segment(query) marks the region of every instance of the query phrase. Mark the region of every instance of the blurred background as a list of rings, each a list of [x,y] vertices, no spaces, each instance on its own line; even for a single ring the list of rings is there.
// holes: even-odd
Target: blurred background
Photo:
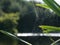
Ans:
[[[38,6],[35,5],[38,4],[45,4],[42,0],[38,1],[40,0],[29,0],[31,1],[27,0],[0,0],[0,30],[9,31],[7,32],[16,33],[14,34],[19,33],[43,33],[45,31],[51,33],[60,33],[60,17],[54,12],[50,9],[48,9]],[[21,38],[31,43],[33,44],[31,45],[50,45],[53,41],[51,41],[50,37],[42,37],[39,36],[35,37],[18,37]],[[51,31],[46,31],[49,30],[44,28],[42,29],[41,27],[37,27],[42,25],[46,26],[47,25],[48,26]],[[60,38],[58,37],[51,37],[54,41],[58,39]],[[52,31],[52,28],[51,30],[49,26],[53,26],[52,27],[57,29],[58,27],[58,31],[54,29]],[[2,38],[0,38],[1,41],[1,39],[5,40],[7,39],[3,39],[6,38],[6,37]],[[0,34],[0,37],[2,37],[5,35]],[[23,43],[19,43],[19,45],[21,44],[22,45],[26,45]],[[59,4],[59,1],[58,2]]]

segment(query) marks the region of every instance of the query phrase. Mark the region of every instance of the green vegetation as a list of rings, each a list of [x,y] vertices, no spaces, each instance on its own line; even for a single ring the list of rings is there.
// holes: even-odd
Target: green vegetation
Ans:
[[[52,10],[58,14],[59,17],[60,15],[60,5],[59,5],[53,0],[43,0]]]
[[[33,1],[35,2],[30,1],[18,0],[1,0],[0,3],[0,42],[4,44],[2,45],[10,45],[8,44],[13,45],[18,45],[18,41],[17,40],[21,41],[22,42],[23,42],[21,45],[25,45],[23,43],[25,43],[29,45],[30,43],[27,43],[23,40],[18,38],[18,37],[14,35],[17,35],[18,32],[22,33],[26,33],[24,32],[28,33],[33,32],[31,33],[36,33],[36,32],[40,33],[44,32],[45,33],[53,33],[60,32],[60,6],[53,0],[54,1],[50,0],[45,0],[43,1],[47,4],[43,4]],[[50,42],[47,44],[46,40],[43,41],[36,38],[35,36],[36,39],[34,40],[34,42],[32,41],[31,40],[31,38],[30,41],[29,42],[31,41],[31,42],[33,42],[32,44],[32,45],[36,45],[38,44],[35,44],[35,41],[37,39],[37,40],[39,40],[39,44],[37,45],[39,45],[41,41],[42,42],[46,42],[45,45],[50,45]],[[53,12],[50,11],[50,7],[53,11]],[[50,37],[48,40],[50,41]],[[43,45],[42,43],[41,45]]]
[[[17,26],[18,23],[17,22],[18,19],[19,19],[19,14],[18,13],[4,13],[4,15],[0,17],[0,25],[2,26],[0,28],[1,28],[1,30],[4,30],[9,32],[10,31],[13,33],[14,31],[17,32],[16,26]],[[12,31],[13,31],[13,32]]]
[[[39,7],[50,9],[50,7],[48,5],[44,4],[36,4],[36,6],[41,6]]]
[[[58,5],[54,0],[43,0],[46,4],[36,4],[36,6],[40,6],[47,9],[51,9],[57,13],[58,16],[60,16],[60,13],[59,13],[60,12],[60,5]],[[55,31],[59,32],[60,31],[60,27],[55,27],[55,26],[46,26],[46,25],[38,26],[43,29],[43,32],[47,32],[47,33],[52,31],[52,34]],[[46,4],[48,4],[46,5]],[[56,32],[55,33],[56,33]]]
[[[0,27],[0,30],[6,31],[11,33],[15,35],[18,33],[18,31],[16,27],[17,27],[17,25],[18,24],[17,21],[19,19],[19,14],[18,13],[3,13],[3,16],[0,16],[0,25],[1,27]],[[14,38],[11,38],[7,36],[4,37],[4,35],[3,36],[4,38],[1,39],[1,40],[5,40],[4,38],[7,38],[5,42],[7,43],[8,40],[8,44],[10,41],[13,41],[11,42],[11,45],[17,45],[17,40],[14,39]],[[9,41],[8,39],[10,39]],[[0,36],[0,37],[2,37]],[[2,35],[2,34],[1,34]],[[8,37],[8,38],[7,37]],[[3,42],[3,41],[2,41]],[[13,43],[12,43],[13,42]],[[7,45],[7,44],[6,45]]]
[[[60,27],[50,26],[46,25],[42,25],[38,27],[42,28],[43,32],[46,33],[55,33],[53,32],[57,33],[58,32],[59,33],[60,31]]]

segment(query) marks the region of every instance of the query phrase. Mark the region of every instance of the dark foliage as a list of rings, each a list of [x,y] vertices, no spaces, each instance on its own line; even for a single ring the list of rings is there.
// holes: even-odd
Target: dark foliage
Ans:
[[[13,27],[14,29],[16,27],[16,23],[15,25],[11,20],[7,19],[7,20],[2,21],[4,22],[0,22],[0,30],[8,31],[9,32],[14,33]]]

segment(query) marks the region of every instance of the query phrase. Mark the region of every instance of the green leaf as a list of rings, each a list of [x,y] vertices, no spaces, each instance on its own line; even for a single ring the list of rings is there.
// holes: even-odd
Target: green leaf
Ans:
[[[50,26],[46,25],[42,25],[38,27],[42,28],[42,29],[44,33],[48,33],[51,32],[49,33],[53,32],[51,33],[56,32],[60,32],[60,27]]]
[[[41,7],[48,9],[50,9],[50,7],[48,5],[44,4],[36,4],[36,6]]]
[[[57,13],[58,16],[60,16],[60,6],[53,0],[43,0],[53,11]]]

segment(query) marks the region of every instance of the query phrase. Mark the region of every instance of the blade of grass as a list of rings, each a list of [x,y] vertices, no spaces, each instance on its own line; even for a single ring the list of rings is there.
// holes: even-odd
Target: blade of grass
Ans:
[[[8,32],[1,30],[0,31],[0,32],[12,38],[15,38],[17,40],[22,41],[22,42],[27,44],[28,45],[32,45],[32,44],[26,41],[21,39],[22,38],[19,38],[16,36]]]
[[[55,4],[57,3],[53,3],[55,2],[51,0],[43,0],[50,8],[58,14],[58,16],[60,16],[60,12],[59,7]]]
[[[60,7],[60,5],[58,4],[53,0],[52,0],[58,7],[59,9]]]
[[[47,9],[51,9],[50,8],[48,5],[44,4],[36,4],[36,6],[42,7]]]

